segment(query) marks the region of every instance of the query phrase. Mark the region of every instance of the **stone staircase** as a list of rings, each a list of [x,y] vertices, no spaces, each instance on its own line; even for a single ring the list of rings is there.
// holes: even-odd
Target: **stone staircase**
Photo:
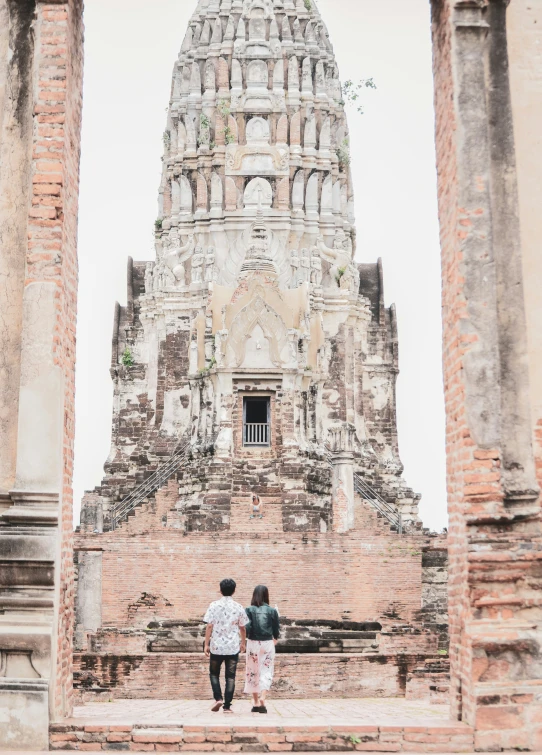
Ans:
[[[230,515],[230,532],[243,533],[258,533],[279,532],[283,532],[282,507],[281,500],[275,497],[261,496],[261,501],[263,505],[263,519],[256,517],[251,520],[251,505],[250,507],[251,496],[244,498],[238,497],[232,499]]]
[[[365,531],[369,530],[378,535],[385,535],[389,536],[392,533],[397,534],[396,529],[392,527],[388,521],[366,500],[357,493],[355,495],[354,526],[354,530]]]
[[[232,491],[234,499],[246,497],[253,493],[269,498],[281,499],[282,493],[278,459],[268,456],[259,457],[240,455],[233,462],[233,482]]]

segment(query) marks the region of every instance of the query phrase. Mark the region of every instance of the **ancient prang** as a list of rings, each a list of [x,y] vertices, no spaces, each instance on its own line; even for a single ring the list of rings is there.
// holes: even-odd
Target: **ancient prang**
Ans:
[[[407,675],[446,645],[446,545],[423,534],[417,512],[419,497],[405,484],[398,452],[395,387],[399,367],[395,309],[384,307],[382,264],[356,264],[356,237],[347,122],[336,60],[326,28],[315,5],[293,0],[199,2],[174,67],[156,231],[156,262],[128,262],[128,306],[116,309],[111,372],[115,389],[112,447],[101,486],[85,496],[77,545],[78,583],[76,681],[83,690],[112,688],[119,695],[154,695],[150,687],[134,687],[129,674],[114,683],[104,666],[133,649],[151,656],[158,650],[186,653],[199,650],[197,624],[223,570],[238,578],[245,601],[254,581],[267,581],[292,629],[283,642],[283,652],[352,652],[350,680],[340,680],[340,665],[329,671],[332,686],[287,680],[281,694],[405,695]],[[257,492],[264,505],[264,518],[250,519],[249,500]],[[448,671],[438,659],[421,674],[433,682]],[[384,652],[387,674],[363,663]],[[204,686],[189,674],[191,694],[208,694]],[[177,685],[166,684],[159,694],[174,695]],[[398,652],[411,654],[405,663],[396,662]]]
[[[284,531],[347,532],[354,523],[353,487],[339,468],[350,466],[401,513],[405,524],[417,522],[417,497],[402,482],[396,430],[395,385],[398,371],[397,330],[394,308],[385,308],[381,264],[355,264],[356,241],[348,130],[337,65],[328,33],[314,3],[310,11],[304,2],[239,1],[231,3],[199,2],[174,69],[156,233],[156,262],[128,264],[128,307],[118,309],[114,327],[112,371],[115,393],[112,446],[99,496],[106,529],[120,524],[115,505],[181,447],[188,447],[191,461],[183,468],[179,500],[170,524],[190,532],[229,530],[233,507],[255,491],[279,508]]]

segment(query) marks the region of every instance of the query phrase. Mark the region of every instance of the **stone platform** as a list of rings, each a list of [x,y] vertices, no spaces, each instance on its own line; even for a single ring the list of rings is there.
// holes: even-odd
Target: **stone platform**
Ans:
[[[428,660],[422,656],[405,654],[320,653],[316,654],[277,654],[275,667],[276,681],[272,697],[281,699],[332,698],[400,698],[415,699],[446,696],[448,690],[448,672],[440,670],[438,658]],[[74,673],[76,693],[80,702],[134,700],[174,700],[185,699],[206,700],[208,695],[208,662],[203,653],[150,652],[134,654],[102,653],[74,654]],[[240,657],[237,678],[244,679],[244,657]]]
[[[74,718],[51,727],[51,749],[90,750],[256,752],[356,751],[403,752],[472,752],[474,747],[472,730],[467,726],[449,720],[448,706],[431,704],[427,701],[361,699],[335,700],[273,700],[268,703],[268,716],[250,713],[251,703],[243,698],[234,701],[234,714],[212,714],[209,701],[171,701],[145,700],[87,704],[76,708]]]

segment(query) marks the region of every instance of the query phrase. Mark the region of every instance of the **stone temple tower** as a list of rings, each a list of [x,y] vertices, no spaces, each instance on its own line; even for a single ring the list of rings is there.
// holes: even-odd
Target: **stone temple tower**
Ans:
[[[274,517],[284,531],[346,532],[354,526],[354,473],[408,522],[417,523],[417,497],[402,482],[397,440],[395,392],[398,364],[395,309],[384,307],[382,264],[356,264],[356,237],[348,129],[337,64],[329,36],[315,3],[307,0],[199,0],[173,72],[156,227],[156,261],[128,264],[128,304],[116,312],[111,371],[115,388],[112,446],[102,486],[85,498],[83,522],[99,504],[107,530],[127,513],[119,504],[166,461],[163,484],[172,468],[180,484],[174,524],[187,532],[228,530],[236,511],[254,490],[273,506]],[[173,454],[184,457],[181,466],[166,464]]]
[[[85,495],[75,546],[77,576],[75,682],[80,699],[143,697],[162,699],[208,696],[201,618],[222,576],[236,579],[238,600],[247,605],[255,583],[267,584],[280,607],[284,635],[280,642],[280,696],[426,696],[446,682],[447,666],[438,653],[446,647],[446,543],[423,532],[417,514],[418,497],[403,482],[397,442],[395,393],[398,359],[395,311],[384,307],[382,265],[355,263],[356,241],[347,123],[333,48],[314,2],[287,0],[199,0],[174,70],[167,124],[154,262],[128,262],[128,306],[116,310],[111,371],[115,390],[112,445],[101,486]],[[262,498],[264,517],[250,518],[252,492]]]

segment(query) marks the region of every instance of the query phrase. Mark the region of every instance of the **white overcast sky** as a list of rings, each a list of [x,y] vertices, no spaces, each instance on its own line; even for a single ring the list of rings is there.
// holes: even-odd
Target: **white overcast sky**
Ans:
[[[423,495],[421,511],[425,525],[437,530],[446,525],[444,418],[441,360],[440,265],[437,212],[429,0],[317,0],[330,32],[343,81],[373,77],[379,89],[364,96],[365,115],[349,112],[358,234],[358,261],[384,260],[386,304],[396,303],[398,310],[401,372],[398,385],[400,451],[408,483]],[[112,384],[109,374],[114,302],[126,302],[126,262],[129,255],[138,260],[153,259],[153,224],[156,217],[162,143],[173,66],[197,0],[87,0],[85,10],[86,40],[79,243],[80,269],[77,364],[77,413],[74,493],[76,522],[83,491],[99,484],[111,443]]]

